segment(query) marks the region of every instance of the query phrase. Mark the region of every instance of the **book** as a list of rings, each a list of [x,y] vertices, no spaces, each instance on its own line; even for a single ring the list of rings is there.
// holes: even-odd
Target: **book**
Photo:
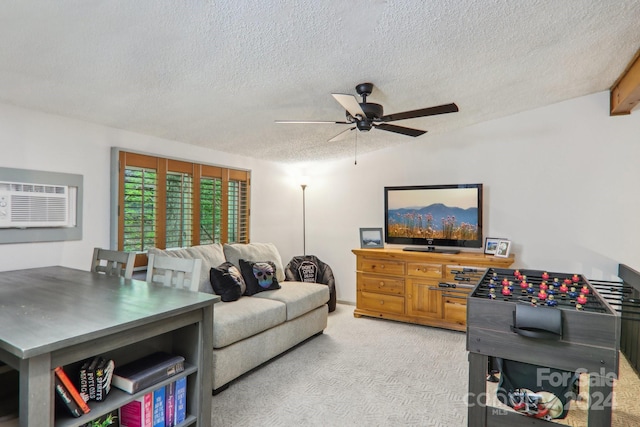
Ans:
[[[174,427],[175,407],[175,381],[170,383],[165,386],[165,420],[164,427]]]
[[[71,397],[85,414],[91,411],[84,399],[80,396],[79,392],[75,386],[71,381],[61,366],[59,366],[54,369],[55,375],[59,379]]]
[[[112,385],[124,391],[132,394],[151,386],[180,372],[184,371],[184,357],[170,354],[163,352],[157,352],[127,364],[120,367],[116,367],[112,379]]]
[[[86,371],[88,389],[89,399],[91,400],[95,400],[96,392],[96,383],[95,370],[98,363],[101,357],[97,356],[92,359]]]
[[[92,360],[93,359],[88,359],[83,362],[79,371],[79,392],[85,402],[89,401],[89,394],[87,378],[87,371]]]
[[[54,385],[55,389],[60,401],[62,401],[64,405],[68,410],[71,415],[75,417],[79,417],[84,414],[84,413],[70,395],[67,390],[62,383],[59,377],[56,374],[54,381],[55,381]]]
[[[131,401],[119,408],[119,417],[120,427],[152,427],[153,407],[153,397],[152,393],[147,393]]]
[[[175,399],[175,409],[174,424],[176,425],[181,423],[185,421],[186,417],[186,392],[187,378],[183,377],[175,381],[175,393],[174,391]]]
[[[165,398],[166,396],[165,387],[161,387],[153,391],[153,427],[165,427]]]
[[[113,373],[115,366],[113,360],[101,358],[97,366],[95,372],[96,382],[96,386],[95,401],[102,401],[107,395],[110,391]]]

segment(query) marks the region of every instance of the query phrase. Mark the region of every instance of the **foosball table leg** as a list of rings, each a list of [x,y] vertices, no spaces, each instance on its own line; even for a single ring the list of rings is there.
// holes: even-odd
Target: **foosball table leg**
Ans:
[[[469,364],[469,383],[468,406],[468,427],[482,427],[486,426],[487,414],[486,391],[486,382],[488,362],[488,356],[475,353],[469,352],[468,356]]]

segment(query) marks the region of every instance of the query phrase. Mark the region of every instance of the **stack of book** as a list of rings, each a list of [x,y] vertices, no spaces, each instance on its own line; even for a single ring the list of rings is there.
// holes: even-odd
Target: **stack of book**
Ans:
[[[112,378],[115,366],[114,361],[106,359],[101,356],[97,356],[87,360],[82,365],[79,372],[80,392],[85,401],[93,400],[97,401],[101,401],[105,399],[109,392],[111,387]]]
[[[86,402],[80,394],[78,390],[61,366],[54,368],[55,378],[55,386],[56,394],[71,414],[75,417],[79,417],[84,414],[89,413],[90,409]]]
[[[173,382],[158,388],[137,398],[121,407],[119,411],[119,417],[120,427],[154,427],[158,426],[167,427],[173,427],[185,421],[186,417],[186,377],[183,377]]]

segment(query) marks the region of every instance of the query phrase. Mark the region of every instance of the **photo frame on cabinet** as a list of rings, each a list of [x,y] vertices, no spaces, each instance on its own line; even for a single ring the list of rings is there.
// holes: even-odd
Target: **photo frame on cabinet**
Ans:
[[[508,240],[500,240],[497,245],[495,256],[498,257],[508,257],[509,255],[510,250],[511,246],[511,242]]]
[[[486,254],[495,255],[498,245],[499,242],[507,239],[502,238],[498,238],[486,237],[485,240],[484,249],[484,253]]]
[[[367,249],[370,248],[384,248],[383,233],[382,228],[360,228],[360,236],[361,248]]]

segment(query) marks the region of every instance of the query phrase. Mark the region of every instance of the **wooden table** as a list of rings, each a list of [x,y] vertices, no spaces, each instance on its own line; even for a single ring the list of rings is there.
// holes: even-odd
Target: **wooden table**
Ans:
[[[182,354],[188,363],[196,366],[195,373],[189,376],[187,399],[194,426],[210,427],[213,304],[219,300],[217,296],[148,284],[142,281],[113,277],[62,267],[46,267],[5,272],[0,272],[0,360],[19,371],[20,383],[19,399],[20,427],[35,426],[78,426],[114,409],[134,397],[114,389],[103,403],[90,402],[91,412],[80,418],[54,419],[54,375],[52,371],[56,366],[65,366],[99,354],[118,355],[123,363],[155,349],[167,350]]]

